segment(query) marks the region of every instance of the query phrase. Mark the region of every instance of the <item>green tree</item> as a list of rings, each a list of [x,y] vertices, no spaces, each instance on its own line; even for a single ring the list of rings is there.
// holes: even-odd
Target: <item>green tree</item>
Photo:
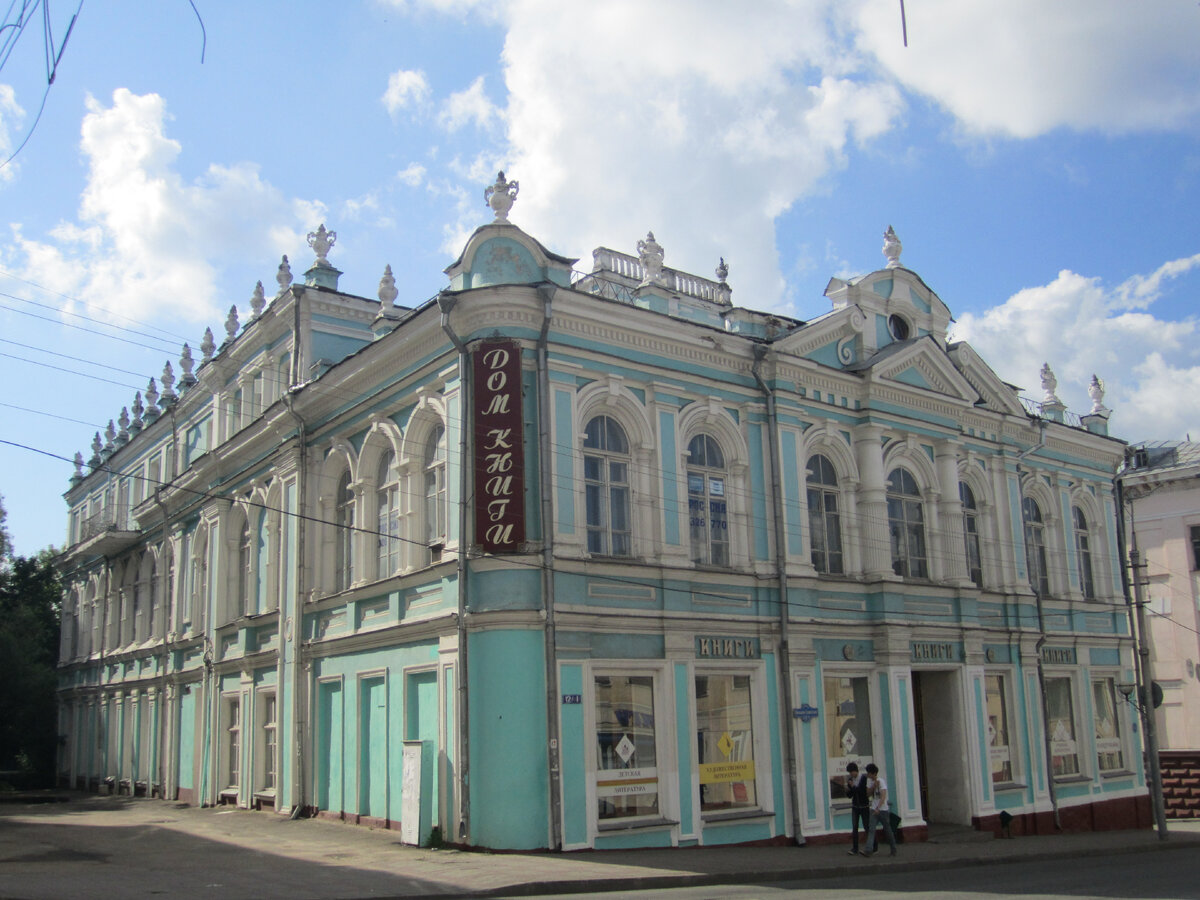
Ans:
[[[51,784],[54,775],[58,740],[56,698],[61,590],[60,579],[53,565],[54,551],[49,548],[31,557],[13,556],[12,545],[4,525],[5,515],[0,498],[0,770],[20,772],[26,782],[37,784]]]

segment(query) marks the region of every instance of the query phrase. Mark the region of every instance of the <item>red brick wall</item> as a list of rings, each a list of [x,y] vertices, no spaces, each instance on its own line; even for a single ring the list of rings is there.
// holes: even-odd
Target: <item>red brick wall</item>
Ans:
[[[1165,813],[1167,818],[1183,819],[1200,817],[1200,751],[1194,750],[1189,751],[1177,750],[1175,751],[1161,751],[1159,755],[1164,797]]]

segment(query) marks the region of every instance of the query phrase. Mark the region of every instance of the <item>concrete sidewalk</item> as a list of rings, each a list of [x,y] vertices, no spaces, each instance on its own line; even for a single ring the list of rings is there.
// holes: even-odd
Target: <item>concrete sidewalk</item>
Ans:
[[[1172,822],[1169,840],[1161,842],[1152,830],[1055,835],[996,840],[971,832],[951,834],[926,842],[902,844],[897,858],[849,856],[847,844],[794,847],[726,847],[598,852],[507,854],[421,849],[401,845],[398,833],[319,820],[291,820],[271,814],[227,809],[199,809],[153,800],[69,794],[69,802],[46,804],[0,804],[0,897],[4,900],[170,896],[179,900],[194,898],[325,898],[514,897],[556,893],[659,889],[686,886],[761,883],[832,877],[874,868],[927,870],[1012,861],[1156,851],[1200,847],[1200,821]]]

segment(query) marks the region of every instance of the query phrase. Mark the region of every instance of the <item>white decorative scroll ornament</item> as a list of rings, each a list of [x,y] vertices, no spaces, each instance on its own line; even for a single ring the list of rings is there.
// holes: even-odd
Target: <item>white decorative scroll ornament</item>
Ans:
[[[202,364],[207,363],[211,360],[216,349],[214,336],[210,327],[206,327],[200,347],[202,352]]]
[[[327,256],[330,249],[335,243],[337,236],[336,232],[327,231],[323,222],[316,231],[307,234],[307,242],[316,255],[315,265],[322,266],[329,266]]]
[[[252,313],[251,321],[256,320],[261,314],[266,304],[263,285],[261,281],[257,281],[250,302]]]
[[[853,333],[844,337],[837,342],[836,349],[838,360],[844,365],[849,365],[855,361],[855,340],[857,335]]]
[[[891,225],[890,224],[884,234],[884,241],[882,252],[888,260],[886,266],[888,269],[900,267],[900,255],[902,251],[902,245]]]
[[[644,276],[640,286],[663,283],[664,278],[662,272],[665,255],[664,249],[655,239],[653,232],[649,231],[645,240],[638,240],[637,245],[638,255],[644,271]]]
[[[281,263],[278,268],[276,278],[279,288],[279,295],[283,294],[289,287],[293,281],[293,277],[287,255],[283,255]]]
[[[506,180],[504,172],[499,171],[495,184],[485,187],[485,204],[491,208],[495,215],[494,223],[508,224],[508,214],[519,192],[519,183],[515,180],[510,182]]]
[[[385,272],[381,278],[378,291],[378,296],[381,303],[381,310],[391,310],[395,308],[395,301],[398,296],[398,292],[392,270],[389,263],[385,268]]]
[[[1105,392],[1104,382],[1095,374],[1093,374],[1088,390],[1088,395],[1092,402],[1091,415],[1106,415],[1111,412],[1103,403]]]
[[[1057,396],[1056,391],[1058,382],[1056,377],[1047,363],[1044,364],[1040,372],[1041,384],[1044,394],[1043,403],[1062,403]]]

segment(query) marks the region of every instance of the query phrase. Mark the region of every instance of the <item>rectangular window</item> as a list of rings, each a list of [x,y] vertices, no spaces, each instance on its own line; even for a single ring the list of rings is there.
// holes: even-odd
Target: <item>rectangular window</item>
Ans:
[[[228,783],[228,787],[236,789],[240,783],[241,733],[240,700],[235,697],[229,699],[227,703],[227,714],[226,743]]]
[[[1004,675],[986,675],[985,684],[989,765],[993,784],[1013,782],[1013,770],[1009,736],[1009,725]]]
[[[1094,705],[1094,716],[1095,732],[1098,760],[1098,767],[1101,772],[1124,770],[1124,764],[1118,712],[1115,694],[1114,678],[1101,678],[1092,681]]]
[[[594,682],[596,753],[596,792],[600,821],[659,815],[654,696],[654,679],[652,675],[595,675]]]
[[[1056,778],[1080,775],[1077,735],[1071,679],[1066,677],[1047,677],[1045,681],[1046,705],[1047,718],[1050,735],[1053,774]]]
[[[749,675],[696,675],[695,682],[697,713],[697,739],[699,762],[700,799],[702,812],[715,812],[757,807],[752,717],[751,680]]]
[[[274,791],[276,787],[277,723],[276,693],[267,693],[260,696],[262,739],[262,765],[261,791]]]
[[[1193,559],[1193,569],[1200,570],[1200,526],[1190,526],[1190,536]]]
[[[871,733],[871,714],[868,681],[867,677],[841,677],[832,676],[824,678],[825,746],[831,800],[846,800],[844,781],[847,763],[858,762],[860,769],[873,760]]]

